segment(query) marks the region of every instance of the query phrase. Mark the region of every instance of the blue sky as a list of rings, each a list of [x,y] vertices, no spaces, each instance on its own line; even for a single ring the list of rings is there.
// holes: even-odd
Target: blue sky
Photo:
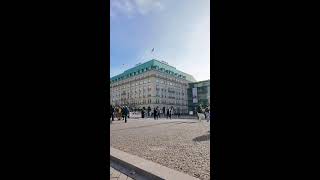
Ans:
[[[193,75],[197,81],[209,79],[210,75],[210,5],[209,7],[210,0],[111,0],[110,5],[110,21],[111,32],[110,37],[111,57],[110,72],[111,77],[118,74],[140,62],[145,62],[153,58],[163,60],[174,66],[179,70]],[[152,48],[156,49],[151,53]]]

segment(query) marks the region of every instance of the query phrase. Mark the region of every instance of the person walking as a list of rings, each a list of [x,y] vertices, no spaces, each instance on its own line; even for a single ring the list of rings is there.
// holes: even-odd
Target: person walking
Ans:
[[[125,105],[123,108],[123,114],[125,122],[126,124],[127,122],[127,118],[129,111],[129,110]]]
[[[144,118],[144,111],[145,110],[141,109],[141,117]]]
[[[167,109],[167,120],[169,117],[169,113],[170,115],[169,109]]]

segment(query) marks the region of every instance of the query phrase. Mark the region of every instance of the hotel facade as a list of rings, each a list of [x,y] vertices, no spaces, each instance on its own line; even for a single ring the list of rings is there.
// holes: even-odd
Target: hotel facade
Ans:
[[[178,70],[174,67],[163,61],[154,59],[137,65],[110,79],[110,100],[112,105],[125,105],[134,108],[140,109],[145,108],[145,109],[159,107],[162,111],[163,107],[166,109],[173,107],[176,112],[187,114],[188,112],[188,91],[189,83],[195,82],[195,79],[190,75]]]

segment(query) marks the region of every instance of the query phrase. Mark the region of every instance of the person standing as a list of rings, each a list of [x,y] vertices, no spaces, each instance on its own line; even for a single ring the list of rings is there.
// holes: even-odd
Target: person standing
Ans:
[[[198,120],[200,120],[200,116],[199,113],[201,113],[201,105],[198,105],[196,108],[196,114],[198,118]]]
[[[110,109],[111,120],[114,121],[114,111],[115,111],[113,106],[111,104]]]
[[[207,106],[205,109],[205,119],[207,119],[209,115],[209,108]]]
[[[144,111],[145,110],[141,109],[141,117],[144,118]]]
[[[170,115],[169,109],[168,107],[167,112],[167,120],[169,117],[169,113]]]
[[[125,106],[122,106],[122,119],[125,120]]]
[[[152,116],[151,115],[151,107],[149,106],[147,110],[148,110],[148,117]]]
[[[117,106],[117,116],[118,120],[121,120],[121,110],[119,106]]]
[[[173,106],[172,108],[171,113],[172,119],[174,117],[175,113]]]
[[[175,108],[171,107],[170,115],[170,119],[173,118],[174,113],[174,109]]]
[[[207,117],[207,108],[205,108],[204,111],[204,116],[206,120]]]
[[[130,112],[132,112],[130,107],[126,106],[128,111],[127,117],[129,120],[130,116]]]
[[[160,111],[158,105],[156,109],[157,115],[157,119],[160,118]]]
[[[127,122],[127,118],[129,111],[127,107],[125,105],[123,108],[123,114],[125,122],[126,124]]]
[[[163,116],[165,117],[166,114],[165,107],[162,108]]]
[[[122,116],[123,112],[123,111],[121,106],[119,106],[119,120],[123,120],[122,119],[123,114]]]
[[[156,120],[157,116],[156,108],[154,108],[153,112],[154,120]]]

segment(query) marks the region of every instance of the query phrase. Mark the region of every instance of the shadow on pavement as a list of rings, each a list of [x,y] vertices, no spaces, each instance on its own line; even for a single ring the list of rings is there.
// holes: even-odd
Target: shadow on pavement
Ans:
[[[193,139],[193,141],[199,142],[203,141],[207,141],[210,140],[210,134],[206,134],[206,135],[199,136]]]

